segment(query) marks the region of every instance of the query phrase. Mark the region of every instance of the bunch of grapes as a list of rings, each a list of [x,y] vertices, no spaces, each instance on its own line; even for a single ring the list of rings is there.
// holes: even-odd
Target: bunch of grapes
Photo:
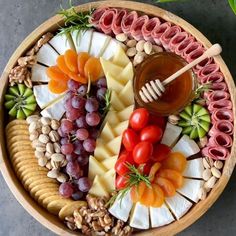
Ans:
[[[62,196],[67,198],[71,197],[75,200],[79,200],[89,191],[91,184],[87,177],[88,173],[88,167],[89,157],[94,151],[96,144],[96,139],[98,136],[102,117],[105,105],[105,95],[107,91],[106,78],[101,78],[93,85],[91,85],[89,93],[87,85],[81,84],[73,80],[68,80],[68,86],[69,90],[66,95],[64,104],[66,112],[65,118],[61,122],[58,132],[61,137],[61,152],[65,155],[68,162],[63,171],[70,176],[69,182],[63,183],[60,186],[59,191]]]

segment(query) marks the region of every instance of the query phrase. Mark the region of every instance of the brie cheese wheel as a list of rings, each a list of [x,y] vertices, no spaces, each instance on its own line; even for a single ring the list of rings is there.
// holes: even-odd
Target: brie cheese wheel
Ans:
[[[197,154],[200,150],[200,149],[195,141],[189,138],[189,136],[185,135],[184,134],[181,138],[172,149],[172,152],[182,152],[185,156],[186,158],[193,155]]]
[[[175,220],[173,216],[168,208],[164,203],[161,207],[156,208],[150,207],[150,215],[152,228],[157,227],[159,227],[170,223],[174,221]]]
[[[39,50],[36,56],[37,58],[37,62],[39,62],[47,66],[52,66],[56,65],[56,61],[59,54],[47,43],[43,45]]]
[[[49,42],[50,45],[60,54],[64,54],[66,50],[70,49],[75,50],[75,48],[70,34],[67,35],[63,34],[64,35],[57,35],[52,38]]]
[[[171,124],[168,122],[167,122],[165,130],[162,138],[161,143],[166,145],[170,147],[171,147],[175,144],[179,137],[182,131],[182,128]]]
[[[111,39],[111,37],[106,35],[102,33],[97,32],[93,32],[92,38],[91,40],[91,44],[90,55],[91,55],[95,57],[99,57],[103,54],[109,43]]]
[[[149,229],[149,208],[143,205],[138,202],[137,202],[132,210],[131,216],[130,217],[130,221],[129,223],[131,227],[139,229]]]
[[[41,115],[44,117],[48,117],[52,119],[55,119],[59,121],[61,119],[65,112],[64,103],[63,98],[62,98],[57,101],[53,103],[49,106],[45,108],[45,109],[41,111]]]
[[[107,60],[109,60],[113,58],[115,54],[119,49],[119,47],[125,48],[125,46],[126,45],[122,44],[115,39],[113,38],[112,37],[109,43],[101,57]]]
[[[204,170],[203,162],[203,158],[196,158],[198,159],[188,160],[187,163],[186,167],[183,173],[184,178],[185,177],[194,178],[202,178],[202,174]]]
[[[184,197],[177,193],[176,192],[175,196],[167,198],[166,197],[166,202],[169,207],[170,208],[172,212],[178,220],[184,215],[188,212],[192,205],[192,203]]]
[[[86,52],[90,53],[91,43],[92,36],[93,32],[93,30],[88,30],[80,31],[76,30],[71,33],[71,35],[73,40],[77,53],[82,52]]]
[[[196,203],[199,201],[198,193],[204,182],[201,180],[192,179],[188,179],[184,178],[184,180],[183,187],[176,190],[180,193]]]
[[[132,209],[133,203],[131,199],[130,192],[128,192],[122,197],[124,198],[120,199],[120,195],[118,195],[118,196],[113,204],[109,209],[109,211],[112,215],[118,219],[119,219],[125,222],[128,220],[131,209]]]
[[[49,79],[46,73],[47,67],[36,63],[37,64],[34,64],[31,70],[31,80],[34,82],[49,82]]]

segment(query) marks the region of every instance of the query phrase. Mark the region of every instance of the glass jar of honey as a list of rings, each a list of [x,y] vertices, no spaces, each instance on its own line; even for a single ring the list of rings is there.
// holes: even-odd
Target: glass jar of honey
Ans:
[[[195,76],[192,70],[187,71],[170,83],[165,86],[165,91],[159,99],[150,103],[146,103],[140,98],[139,92],[143,85],[148,82],[152,80],[158,79],[162,82],[164,80],[186,65],[187,63],[184,59],[177,55],[173,53],[167,52],[161,52],[163,53],[154,54],[150,56],[140,64],[137,68],[135,77],[134,82],[134,90],[136,102],[139,106],[147,108],[150,112],[157,115],[161,115],[165,116],[178,113],[180,111],[191,102],[194,97],[194,92],[196,87],[196,83]]]

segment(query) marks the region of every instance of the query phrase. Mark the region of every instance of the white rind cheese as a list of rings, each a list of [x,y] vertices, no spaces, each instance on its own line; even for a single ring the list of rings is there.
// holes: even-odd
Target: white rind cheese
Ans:
[[[33,65],[31,72],[31,80],[34,82],[45,82],[45,83],[49,82],[49,79],[46,73],[47,67],[45,66],[40,65],[36,63],[36,64]]]
[[[130,218],[130,226],[134,228],[141,229],[149,229],[150,225],[149,220],[149,208],[143,205],[138,202],[137,202],[132,210],[132,212]]]
[[[150,207],[150,215],[152,228],[156,227],[160,227],[161,226],[166,225],[174,221],[175,220],[173,216],[168,208],[164,203],[161,207],[156,208]]]
[[[199,201],[198,193],[204,182],[201,180],[192,179],[188,179],[184,178],[184,183],[182,188],[176,190],[180,193],[196,203]]]
[[[193,155],[197,154],[200,150],[197,144],[194,140],[190,139],[189,136],[185,135],[184,134],[172,149],[172,152],[180,152],[184,154],[186,158]]]
[[[127,192],[122,199],[122,200],[118,197],[121,195],[118,195],[118,196],[113,204],[109,209],[109,212],[118,219],[119,219],[125,222],[128,220],[131,209],[132,209],[133,203],[131,199],[131,197],[130,192]]]
[[[186,214],[191,207],[192,205],[192,203],[184,197],[177,193],[176,192],[175,196],[167,198],[166,197],[166,202],[169,207],[170,208],[172,212],[178,220],[184,215]]]
[[[101,57],[107,60],[109,60],[113,58],[116,53],[119,49],[119,47],[125,48],[126,47],[115,39],[112,38],[109,43]]]
[[[168,122],[167,122],[165,130],[162,138],[161,143],[171,147],[175,144],[179,137],[182,131],[182,128],[171,124]]]
[[[183,173],[184,178],[185,177],[194,178],[202,178],[202,174],[204,170],[203,162],[203,158],[199,158],[195,159],[187,161],[187,164],[185,169]]]

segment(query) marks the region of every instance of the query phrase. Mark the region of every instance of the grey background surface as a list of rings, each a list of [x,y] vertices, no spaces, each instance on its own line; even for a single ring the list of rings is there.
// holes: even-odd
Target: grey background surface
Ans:
[[[178,3],[168,3],[158,4],[159,6],[172,12],[183,18],[197,28],[212,42],[218,42],[222,44],[223,48],[223,57],[235,79],[236,77],[236,17],[230,9],[226,0],[190,0]],[[60,0],[0,0],[0,58],[0,71],[3,71],[5,65],[14,51],[22,40],[33,30],[44,21],[55,14],[59,8]],[[235,171],[228,185],[222,195],[204,216],[194,224],[180,234],[182,236],[209,236],[222,235],[227,236],[236,235],[236,175]],[[0,174],[0,236],[52,236],[54,234],[45,228],[28,214],[15,199]],[[80,4],[92,1],[74,1],[75,4]],[[154,1],[139,1],[142,2],[154,4]]]

